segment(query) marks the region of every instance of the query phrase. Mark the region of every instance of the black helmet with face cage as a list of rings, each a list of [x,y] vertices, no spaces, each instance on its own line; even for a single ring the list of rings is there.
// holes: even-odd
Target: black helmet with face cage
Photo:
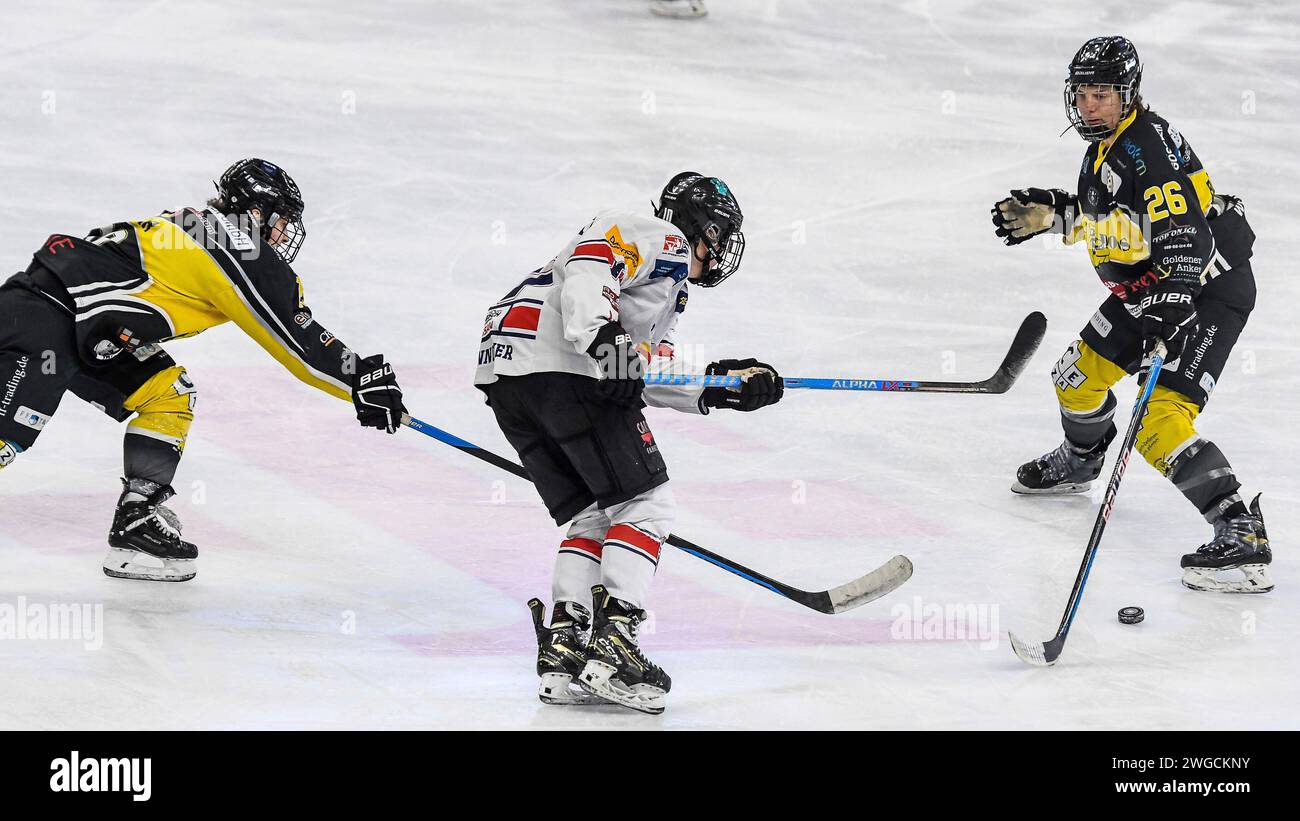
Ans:
[[[664,188],[655,207],[656,216],[673,224],[683,232],[695,257],[705,264],[705,270],[696,283],[704,287],[714,287],[738,269],[745,243],[741,228],[743,216],[733,193],[722,180],[692,172],[683,172],[674,176]],[[699,257],[698,245],[702,241],[707,249],[707,257]],[[716,261],[716,265],[710,266],[710,261]]]

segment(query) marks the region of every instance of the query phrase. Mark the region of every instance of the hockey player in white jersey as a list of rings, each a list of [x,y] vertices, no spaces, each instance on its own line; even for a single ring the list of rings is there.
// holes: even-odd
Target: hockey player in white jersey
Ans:
[[[543,625],[544,605],[530,601],[539,644],[540,699],[549,704],[612,702],[648,713],[662,713],[671,678],[640,651],[635,631],[646,616],[643,606],[676,511],[664,459],[640,408],[647,405],[706,415],[712,407],[751,411],[780,401],[784,386],[775,368],[753,359],[723,360],[708,365],[707,373],[742,375],[741,389],[646,386],[642,377],[651,358],[672,356],[675,330],[686,305],[689,283],[712,288],[737,271],[743,252],[742,215],[734,196],[722,180],[687,171],[673,177],[661,193],[654,215],[622,210],[600,212],[547,264],[533,272],[490,308],[483,330],[475,382],[485,393],[505,436],[517,452],[556,524],[570,523],[555,562],[551,623]]]

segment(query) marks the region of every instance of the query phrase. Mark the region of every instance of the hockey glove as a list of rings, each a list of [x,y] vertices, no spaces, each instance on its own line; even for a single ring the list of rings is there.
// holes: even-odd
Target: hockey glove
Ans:
[[[1181,352],[1188,338],[1196,333],[1199,320],[1192,294],[1184,285],[1170,284],[1160,290],[1146,295],[1142,300],[1142,331],[1146,349],[1150,350],[1156,339],[1164,340],[1169,353],[1169,359],[1176,359]]]
[[[1049,231],[1065,234],[1066,228],[1073,220],[1077,202],[1074,196],[1060,189],[1027,188],[1011,191],[1011,196],[996,203],[991,211],[995,233],[1008,246],[1020,244],[1034,236]]]
[[[733,375],[742,377],[742,385],[738,388],[706,388],[701,396],[704,407],[735,409],[741,411],[753,411],[780,401],[783,396],[784,381],[773,367],[752,358],[719,360],[706,367],[706,375]]]
[[[598,395],[613,403],[639,408],[643,405],[641,397],[645,387],[644,378],[644,361],[636,350],[631,337],[618,322],[609,322],[598,331],[594,340],[587,350],[587,354],[594,359],[602,375],[597,387]]]
[[[392,435],[401,424],[401,415],[407,412],[402,402],[402,391],[398,385],[391,365],[385,363],[382,354],[356,360],[356,371],[353,375],[352,396],[358,420],[362,426],[382,429]]]

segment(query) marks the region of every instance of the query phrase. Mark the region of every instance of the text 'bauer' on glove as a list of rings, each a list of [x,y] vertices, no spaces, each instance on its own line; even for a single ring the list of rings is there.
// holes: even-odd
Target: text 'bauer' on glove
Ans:
[[[391,365],[384,362],[384,357],[379,354],[357,360],[352,382],[352,396],[358,420],[362,426],[382,429],[391,434],[400,426],[402,414],[407,413],[402,401],[402,394]]]

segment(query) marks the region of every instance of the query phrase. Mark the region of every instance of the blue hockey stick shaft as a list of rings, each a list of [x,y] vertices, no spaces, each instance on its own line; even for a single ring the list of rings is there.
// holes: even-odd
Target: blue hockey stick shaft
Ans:
[[[967,393],[1001,394],[1007,391],[1014,383],[1041,343],[1046,327],[1046,318],[1039,312],[1034,312],[1024,318],[998,370],[989,378],[976,382],[961,382],[865,378],[820,378],[784,377],[785,388],[800,389],[846,391]],[[738,388],[743,382],[740,376],[662,373],[647,375],[645,379],[647,385],[666,385],[670,386],[701,385],[705,387]]]
[[[915,380],[894,380],[786,377],[783,379],[785,388],[794,389],[879,391],[914,391],[921,387],[923,383]],[[742,385],[742,378],[737,376],[691,374],[652,374],[645,377],[646,385],[700,385],[704,387],[737,388]]]

